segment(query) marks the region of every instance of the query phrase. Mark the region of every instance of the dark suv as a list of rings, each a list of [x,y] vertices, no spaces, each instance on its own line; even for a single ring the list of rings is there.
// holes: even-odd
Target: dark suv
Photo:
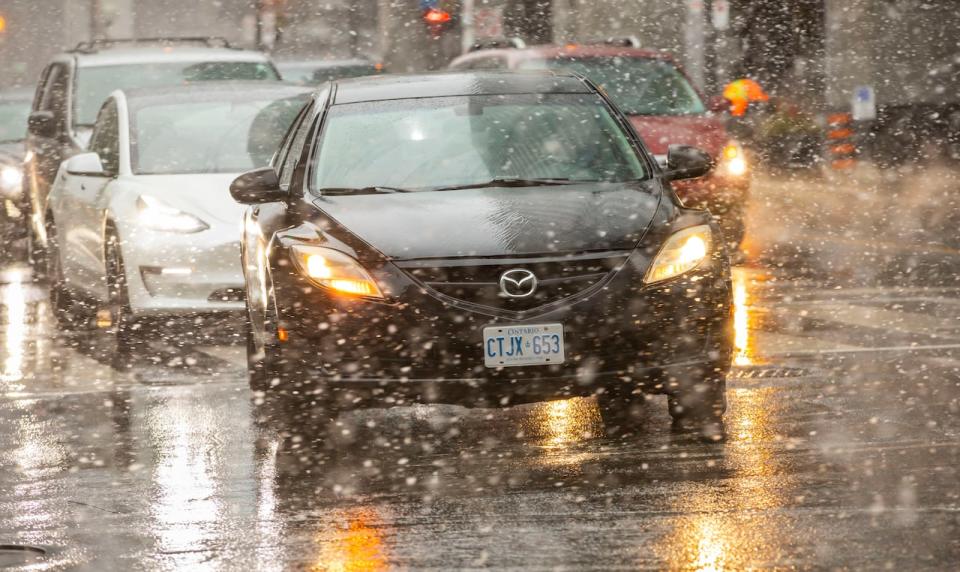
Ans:
[[[41,74],[30,114],[26,144],[27,158],[24,168],[24,198],[31,260],[37,269],[41,258],[33,233],[43,232],[42,218],[48,193],[61,162],[84,149],[88,143],[97,113],[104,100],[113,90],[168,85],[194,81],[219,80],[279,80],[279,75],[270,59],[262,53],[231,48],[224,40],[212,38],[184,38],[178,39],[99,40],[79,44],[76,48],[54,57]]]

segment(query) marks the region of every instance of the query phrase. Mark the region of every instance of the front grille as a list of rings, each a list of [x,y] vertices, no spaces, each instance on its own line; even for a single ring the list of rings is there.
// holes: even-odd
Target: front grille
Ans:
[[[458,259],[439,262],[435,260],[402,262],[398,265],[422,285],[448,297],[477,305],[511,311],[522,312],[557,302],[578,294],[597,284],[623,264],[630,254],[626,252],[604,252],[545,258],[541,257],[521,259]],[[503,294],[500,287],[500,276],[510,269],[523,269],[531,271],[537,278],[538,286],[533,295],[523,298],[512,298]]]

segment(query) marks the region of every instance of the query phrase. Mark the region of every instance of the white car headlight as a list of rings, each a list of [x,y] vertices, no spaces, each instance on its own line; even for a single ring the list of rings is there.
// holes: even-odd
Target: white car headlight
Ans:
[[[701,225],[681,230],[670,236],[655,258],[644,278],[644,283],[651,284],[678,276],[696,268],[710,253],[712,249],[712,234],[709,226]]]
[[[154,230],[184,233],[195,233],[209,228],[207,224],[198,218],[168,205],[153,197],[145,195],[141,195],[136,202],[139,212],[139,223],[145,227]]]
[[[12,198],[20,195],[22,188],[23,172],[20,167],[12,165],[7,165],[0,168],[0,191],[6,196]]]
[[[317,285],[341,294],[379,298],[383,298],[383,295],[374,279],[370,275],[357,261],[343,253],[327,248],[303,245],[296,245],[291,247],[293,258],[300,272]]]
[[[725,146],[721,152],[720,167],[726,174],[739,177],[746,174],[749,166],[743,148],[739,143],[732,141]]]

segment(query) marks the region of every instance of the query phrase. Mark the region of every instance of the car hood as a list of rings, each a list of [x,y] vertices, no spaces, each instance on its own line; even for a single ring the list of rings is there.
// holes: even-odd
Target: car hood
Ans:
[[[648,181],[629,184],[601,184],[523,188],[491,188],[447,191],[325,197],[316,199],[314,203],[322,212],[351,233],[392,259],[507,256],[606,250],[623,250],[633,248],[649,225],[657,210],[661,194],[657,183]]]
[[[650,152],[656,155],[666,155],[669,145],[674,144],[692,145],[702,149],[715,157],[719,155],[729,138],[723,124],[718,118],[705,115],[694,115],[692,116],[631,116],[630,121],[643,140]]]
[[[215,222],[240,225],[245,207],[232,199],[229,190],[230,183],[240,174],[191,174],[169,175],[138,175],[131,178],[132,184],[127,188],[139,195],[150,195],[173,207],[198,217],[208,223]]]

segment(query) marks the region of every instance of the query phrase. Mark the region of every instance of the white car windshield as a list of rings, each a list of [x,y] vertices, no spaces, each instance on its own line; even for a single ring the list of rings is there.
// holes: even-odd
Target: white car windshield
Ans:
[[[229,173],[239,172],[267,165],[288,127],[307,99],[306,95],[278,99],[265,98],[200,101],[185,101],[145,105],[135,108],[131,114],[131,160],[133,172],[139,174]]]

